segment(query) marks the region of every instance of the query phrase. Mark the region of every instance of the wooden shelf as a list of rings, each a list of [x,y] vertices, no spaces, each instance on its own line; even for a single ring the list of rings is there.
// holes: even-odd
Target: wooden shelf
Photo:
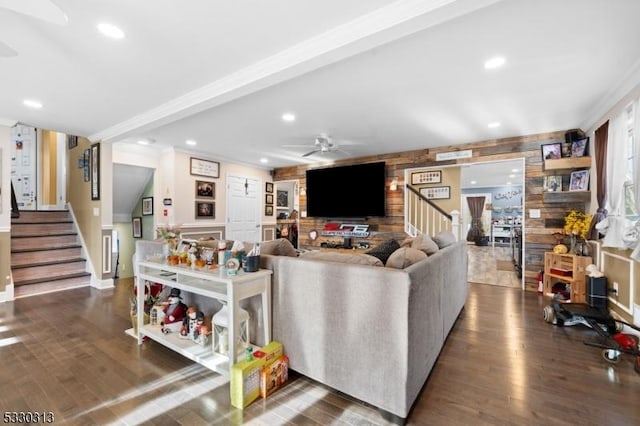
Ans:
[[[571,297],[570,301],[576,303],[586,303],[586,266],[592,263],[592,258],[585,256],[579,256],[572,254],[559,254],[551,252],[546,252],[544,260],[544,276],[543,280],[544,288],[544,294],[553,298],[552,288],[556,281],[561,281],[569,284],[570,288]],[[571,276],[550,273],[552,268],[556,268],[571,271]]]
[[[545,171],[550,170],[563,170],[567,169],[590,168],[591,166],[591,156],[584,156],[582,157],[571,157],[556,159],[550,159],[544,160],[543,164],[543,168]]]
[[[558,192],[543,192],[543,203],[570,203],[587,202],[591,200],[591,191],[560,191]]]

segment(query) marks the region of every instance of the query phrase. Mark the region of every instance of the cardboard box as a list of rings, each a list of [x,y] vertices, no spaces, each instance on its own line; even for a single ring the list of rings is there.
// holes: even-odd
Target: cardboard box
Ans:
[[[258,350],[253,352],[253,359],[249,361],[246,360],[238,362],[231,367],[230,376],[230,388],[231,404],[237,408],[244,408],[260,396],[260,376],[263,369],[270,365],[283,356],[283,345],[278,342],[272,342]]]
[[[283,346],[280,342],[273,341],[272,342],[261,348],[253,353],[253,357],[264,360],[266,366],[267,366],[281,357],[284,353]]]
[[[265,365],[264,359],[255,358],[250,361],[242,361],[235,364],[231,367],[230,376],[230,390],[231,404],[237,408],[244,408],[260,396],[260,374]]]
[[[269,365],[263,368],[260,374],[260,395],[264,398],[285,384],[288,378],[288,359],[285,355],[281,355],[279,358]]]

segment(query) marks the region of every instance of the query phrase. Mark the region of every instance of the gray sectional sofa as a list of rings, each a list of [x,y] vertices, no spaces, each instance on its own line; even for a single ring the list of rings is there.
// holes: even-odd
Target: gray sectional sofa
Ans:
[[[460,241],[449,245],[403,269],[319,260],[311,258],[261,254],[261,267],[273,270],[272,291],[273,339],[282,343],[289,358],[291,369],[381,409],[386,417],[400,423],[407,417],[413,404],[426,381],[450,331],[465,303],[468,291],[466,242]]]

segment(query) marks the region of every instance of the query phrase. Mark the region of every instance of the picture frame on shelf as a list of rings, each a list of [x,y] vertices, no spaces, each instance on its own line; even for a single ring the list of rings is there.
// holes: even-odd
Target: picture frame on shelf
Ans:
[[[142,200],[142,215],[145,216],[153,215],[153,197],[143,197]]]
[[[265,204],[268,205],[273,205],[273,203],[274,199],[273,194],[266,193],[268,194],[265,194]]]
[[[543,192],[562,192],[562,175],[550,175],[548,176],[544,176],[543,187]]]
[[[191,157],[190,160],[190,174],[196,176],[200,176],[214,178],[219,178],[220,166],[219,162]]]
[[[215,218],[215,203],[208,201],[195,201],[195,219],[211,219]]]
[[[206,198],[215,199],[215,182],[199,180],[195,180],[195,198]]]
[[[428,170],[430,171],[417,172],[411,173],[411,185],[428,184],[437,184],[442,182],[442,170]]]
[[[265,191],[266,193],[270,193],[272,194],[274,190],[274,186],[272,182],[266,182],[265,185]]]
[[[588,189],[589,177],[589,170],[579,170],[571,172],[569,191],[585,191]]]
[[[273,206],[274,205],[265,205],[265,216],[273,216],[274,211]]]
[[[571,157],[582,157],[586,155],[589,141],[589,137],[585,137],[571,142]]]
[[[96,143],[91,146],[91,186],[91,200],[100,200],[100,143]]]
[[[133,217],[132,220],[132,230],[133,238],[142,238],[142,218],[140,217]]]
[[[543,162],[550,159],[558,159],[562,158],[562,143],[558,142],[557,143],[553,143],[541,145],[541,149],[542,157]]]
[[[276,206],[279,207],[288,207],[289,202],[288,197],[288,191],[284,190],[277,190]]]
[[[427,199],[433,200],[442,199],[450,199],[450,186],[441,186],[439,187],[431,187],[421,188],[419,192]]]

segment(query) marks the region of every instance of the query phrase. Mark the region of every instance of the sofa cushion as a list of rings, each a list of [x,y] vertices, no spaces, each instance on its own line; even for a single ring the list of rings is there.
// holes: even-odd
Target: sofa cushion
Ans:
[[[368,251],[365,253],[374,256],[381,260],[384,265],[387,261],[391,254],[399,248],[400,248],[400,244],[394,239],[389,240],[385,241],[379,245]]]
[[[411,247],[415,238],[413,237],[407,237],[401,242],[400,243],[400,247]]]
[[[419,250],[423,252],[429,256],[435,254],[439,249],[439,247],[428,235],[420,234],[414,238],[410,247]]]
[[[348,252],[344,253],[336,252],[309,251],[302,254],[300,257],[304,259],[318,260],[343,263],[356,264],[374,266],[384,266],[381,260],[376,257],[361,253],[352,253]]]
[[[422,251],[415,248],[407,247],[402,247],[397,250],[393,252],[387,261],[385,265],[387,267],[399,269],[403,269],[428,257],[426,253]]]
[[[262,242],[260,245],[260,254],[282,256],[297,257],[297,253],[294,247],[289,240],[284,238],[280,238],[275,240]]]
[[[443,231],[433,236],[433,240],[438,246],[441,249],[455,243],[456,241],[455,235],[450,231]]]

